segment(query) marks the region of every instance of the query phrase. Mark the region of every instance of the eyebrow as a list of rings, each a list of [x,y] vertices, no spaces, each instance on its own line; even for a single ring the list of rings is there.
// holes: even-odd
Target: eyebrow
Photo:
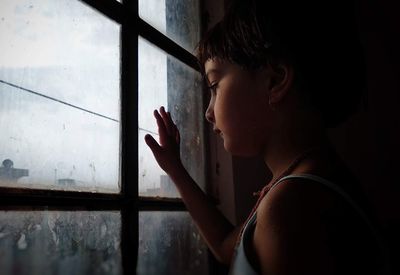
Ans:
[[[207,72],[204,76],[204,79],[209,86],[210,82],[208,77],[209,75],[210,74],[214,73],[218,74],[222,74],[223,72],[222,70],[214,68],[213,68],[208,71]]]
[[[212,69],[211,69],[206,73],[205,77],[208,78],[208,75],[212,73],[221,73],[221,70],[214,68]]]

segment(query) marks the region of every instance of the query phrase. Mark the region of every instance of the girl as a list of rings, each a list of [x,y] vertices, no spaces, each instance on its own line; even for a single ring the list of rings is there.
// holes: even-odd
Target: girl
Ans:
[[[211,29],[199,44],[198,57],[211,95],[211,99],[205,116],[212,125],[215,132],[222,137],[225,149],[234,155],[245,156],[262,155],[273,176],[272,180],[265,186],[256,205],[245,223],[236,227],[230,224],[214,205],[210,203],[182,165],[179,149],[179,132],[169,113],[162,107],[154,112],[159,130],[159,143],[148,134],[145,139],[160,166],[173,180],[187,208],[210,249],[219,261],[231,266],[231,274],[378,274],[378,270],[382,269],[380,244],[370,220],[365,213],[365,205],[357,182],[334,151],[325,133],[325,128],[335,126],[342,122],[355,110],[364,90],[363,65],[349,6],[339,6],[339,0],[329,6],[320,6],[302,1],[234,1],[221,22]]]

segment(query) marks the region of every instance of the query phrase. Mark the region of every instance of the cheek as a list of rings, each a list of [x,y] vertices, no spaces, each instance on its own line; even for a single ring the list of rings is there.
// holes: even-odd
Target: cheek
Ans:
[[[237,117],[232,124],[227,124],[225,129],[224,144],[226,150],[235,155],[246,157],[255,156],[263,152],[266,143],[268,138],[268,128],[267,119],[263,111],[256,111],[253,109],[247,110],[243,110],[243,114]]]
[[[232,98],[224,98],[221,95],[215,102],[214,111],[217,127],[225,134],[235,133],[244,123],[242,114],[241,106],[238,106]]]
[[[248,133],[256,129],[260,130],[259,129],[263,127],[264,121],[266,119],[265,108],[261,103],[258,98],[243,97],[233,102],[231,106],[233,106],[231,110],[232,112],[225,114],[230,117],[230,119],[234,121],[236,127],[241,127],[243,131]]]
[[[246,91],[245,89],[242,93],[231,93],[227,96],[221,92],[217,97],[214,106],[214,112],[217,124],[219,127],[228,128],[232,127],[236,129],[240,128],[247,132],[246,128],[253,129],[258,127],[263,124],[263,120],[266,116],[265,111],[266,109],[262,99],[255,96],[249,96],[245,95]]]

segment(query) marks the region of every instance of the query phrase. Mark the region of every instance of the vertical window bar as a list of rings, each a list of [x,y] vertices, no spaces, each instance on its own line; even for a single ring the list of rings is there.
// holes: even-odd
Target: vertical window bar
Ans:
[[[134,20],[128,20],[137,15],[137,0],[124,0],[124,17],[121,30],[121,119],[121,143],[121,153],[122,157],[121,162],[121,191],[126,199],[136,201],[138,196],[138,181],[137,177],[138,173],[138,145],[138,136],[137,132],[138,126],[138,43],[137,39],[138,33],[137,27]]]
[[[136,20],[138,17],[138,4],[137,0],[123,0],[123,17],[121,31],[121,138],[121,191],[125,200],[124,206],[121,212],[122,223],[121,230],[121,239],[122,261],[124,274],[135,274],[136,272],[138,250],[138,209],[137,205],[138,191],[138,145],[138,136],[137,132],[138,126],[138,45],[137,33],[138,35]],[[134,18],[134,20],[129,20],[129,18]]]

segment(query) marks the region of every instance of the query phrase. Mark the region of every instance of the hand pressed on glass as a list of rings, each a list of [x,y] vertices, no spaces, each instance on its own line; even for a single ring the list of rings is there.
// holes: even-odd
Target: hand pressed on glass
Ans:
[[[171,117],[171,115],[165,111],[164,106],[153,112],[157,122],[159,135],[159,143],[149,134],[145,136],[145,141],[152,151],[156,160],[161,168],[168,174],[175,185],[181,197],[184,204],[196,223],[205,240],[209,247],[217,257],[221,261],[228,263],[232,255],[236,237],[239,231],[235,231],[231,234],[233,227],[217,208],[213,204],[190,175],[183,165],[180,156],[180,137],[179,132]]]
[[[163,106],[158,110],[154,110],[154,116],[156,120],[158,128],[159,136],[159,144],[149,133],[145,137],[145,141],[152,151],[159,166],[169,175],[173,174],[183,167],[181,162],[180,155],[180,136],[179,131],[172,119],[170,112],[166,112]]]

